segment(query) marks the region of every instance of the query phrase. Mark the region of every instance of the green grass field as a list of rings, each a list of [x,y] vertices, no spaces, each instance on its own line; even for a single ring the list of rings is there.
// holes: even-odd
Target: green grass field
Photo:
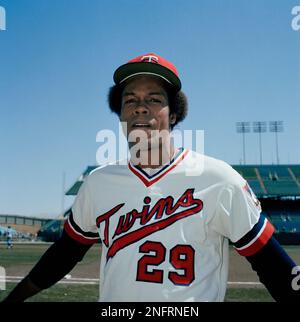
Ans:
[[[25,276],[45,251],[49,245],[41,245],[31,244],[29,245],[15,245],[12,250],[7,250],[4,245],[0,245],[0,266],[4,267],[6,271],[6,276]],[[94,302],[98,300],[98,285],[64,284],[57,284],[46,290],[45,290],[28,300],[28,302]],[[249,288],[240,287],[228,287],[225,302],[268,302],[273,300],[265,288],[261,286],[253,286]],[[100,246],[96,245],[91,248],[81,263],[76,266],[71,273],[72,277],[99,278]],[[248,263],[245,264],[245,259],[237,255],[235,251],[231,250],[230,261],[231,272],[229,280],[233,281],[236,280],[252,281],[256,277],[249,267]],[[299,247],[289,247],[286,251],[299,263]],[[6,282],[6,291],[0,291],[0,302],[16,284],[12,282]]]
[[[98,299],[98,285],[66,285],[58,284],[48,289],[43,291],[35,296],[27,300],[29,302],[96,302]],[[225,300],[227,302],[268,302],[273,301],[268,292],[264,289],[259,289],[229,288]],[[7,291],[0,291],[0,302],[16,284],[12,283],[7,283]]]

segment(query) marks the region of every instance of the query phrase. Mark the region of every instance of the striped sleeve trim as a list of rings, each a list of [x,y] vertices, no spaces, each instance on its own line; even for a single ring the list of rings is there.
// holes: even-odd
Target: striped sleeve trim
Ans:
[[[251,256],[258,252],[268,241],[272,236],[275,230],[273,226],[265,217],[261,215],[259,221],[254,226],[251,231],[247,233],[247,234],[234,244],[234,246],[238,253],[243,256]]]
[[[64,229],[69,236],[79,242],[86,245],[90,245],[96,243],[101,240],[100,239],[98,233],[86,232],[81,229],[74,221],[72,212],[71,212],[69,217],[68,218],[65,222],[64,227]]]

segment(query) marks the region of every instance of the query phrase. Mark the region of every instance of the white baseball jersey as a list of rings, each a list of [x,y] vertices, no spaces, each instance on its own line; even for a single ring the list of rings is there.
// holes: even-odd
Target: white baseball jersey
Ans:
[[[246,182],[234,169],[224,162],[216,159],[198,154],[192,151],[181,149],[169,164],[150,173],[131,164],[125,165],[110,164],[96,169],[88,176],[80,189],[73,206],[71,215],[65,224],[65,230],[73,238],[83,243],[94,243],[101,237],[102,247],[100,274],[100,301],[223,301],[226,289],[228,272],[228,239],[233,242],[240,253],[247,256],[255,253],[266,243],[273,233],[273,226],[265,219],[260,217],[260,205]]]

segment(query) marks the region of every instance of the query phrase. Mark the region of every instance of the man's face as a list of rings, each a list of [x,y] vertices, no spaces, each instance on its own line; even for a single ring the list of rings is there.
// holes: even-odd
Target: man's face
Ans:
[[[135,132],[144,134],[149,139],[153,134],[164,130],[168,132],[170,131],[170,122],[175,122],[175,115],[170,115],[168,96],[163,84],[163,80],[159,79],[158,77],[141,75],[132,78],[124,88],[122,95],[122,104],[120,118],[120,122],[126,122],[127,126],[127,138],[132,131],[136,130]]]

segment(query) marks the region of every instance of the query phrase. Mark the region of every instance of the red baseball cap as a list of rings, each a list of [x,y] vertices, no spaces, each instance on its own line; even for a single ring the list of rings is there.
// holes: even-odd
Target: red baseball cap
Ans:
[[[154,75],[159,76],[167,82],[174,86],[174,87],[178,92],[181,88],[181,83],[177,69],[174,64],[173,64],[162,57],[154,53],[147,53],[149,54],[142,55],[132,59],[125,64],[120,66],[115,72],[113,77],[114,81],[117,85],[120,84],[129,78],[134,76],[143,74]]]

